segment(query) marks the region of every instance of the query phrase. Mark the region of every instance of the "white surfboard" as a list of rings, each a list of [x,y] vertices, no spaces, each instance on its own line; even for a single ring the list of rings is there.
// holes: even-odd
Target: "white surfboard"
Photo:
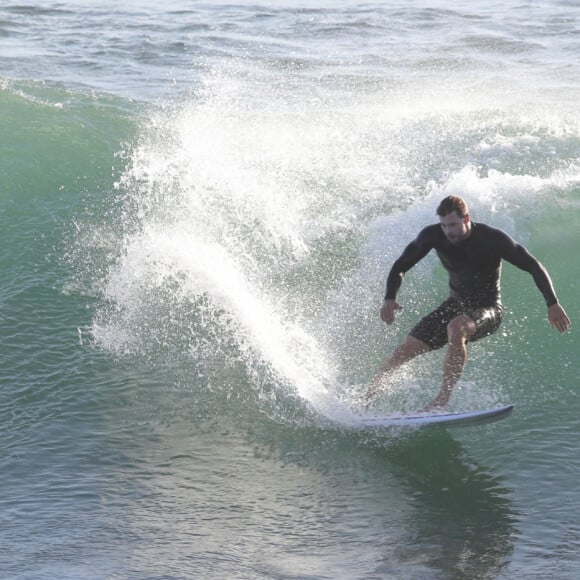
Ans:
[[[513,410],[514,405],[508,405],[484,410],[465,412],[441,413],[417,413],[409,415],[394,415],[378,417],[365,417],[354,427],[360,429],[380,429],[398,427],[417,427],[433,425],[458,425],[477,424],[493,422],[509,416]]]

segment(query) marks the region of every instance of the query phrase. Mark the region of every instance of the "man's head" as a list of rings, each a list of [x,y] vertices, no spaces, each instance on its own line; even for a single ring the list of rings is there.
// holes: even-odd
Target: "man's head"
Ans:
[[[448,196],[442,200],[436,212],[440,220],[440,224],[444,234],[450,242],[455,244],[459,243],[468,237],[471,232],[471,225],[468,206],[462,198],[455,196]]]

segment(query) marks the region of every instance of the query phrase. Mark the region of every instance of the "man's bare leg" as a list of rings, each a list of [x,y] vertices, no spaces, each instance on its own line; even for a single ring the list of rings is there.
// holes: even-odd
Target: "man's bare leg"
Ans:
[[[466,345],[468,341],[476,332],[476,325],[474,321],[466,315],[460,315],[453,320],[448,326],[448,331],[449,343],[447,352],[445,356],[443,368],[443,380],[441,388],[435,399],[423,408],[422,411],[443,410],[447,407],[453,390],[462,375],[467,359],[467,350]]]
[[[417,356],[430,350],[429,346],[421,340],[409,335],[402,344],[395,349],[379,368],[371,382],[366,395],[367,402],[367,406],[373,403],[380,393],[383,388],[381,384],[384,377],[393,372]]]

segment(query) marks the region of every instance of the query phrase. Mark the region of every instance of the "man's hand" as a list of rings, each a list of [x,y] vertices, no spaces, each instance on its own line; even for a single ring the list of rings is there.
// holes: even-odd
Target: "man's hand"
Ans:
[[[383,304],[381,310],[381,318],[387,325],[391,325],[394,321],[395,317],[395,310],[400,310],[403,308],[393,299],[386,299]]]
[[[563,307],[558,303],[556,303],[548,307],[548,319],[551,326],[555,329],[562,333],[568,331],[570,327],[571,322]]]

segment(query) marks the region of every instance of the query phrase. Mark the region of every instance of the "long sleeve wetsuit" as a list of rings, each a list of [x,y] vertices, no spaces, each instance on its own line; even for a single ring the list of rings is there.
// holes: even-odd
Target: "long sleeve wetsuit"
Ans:
[[[432,225],[423,229],[415,240],[409,244],[393,265],[388,276],[385,299],[395,299],[405,273],[434,249],[449,275],[450,296],[474,307],[501,305],[501,295],[500,280],[502,259],[531,274],[548,307],[558,301],[549,275],[539,261],[505,232],[482,223],[471,222],[471,234],[458,244],[450,243],[439,225]]]

